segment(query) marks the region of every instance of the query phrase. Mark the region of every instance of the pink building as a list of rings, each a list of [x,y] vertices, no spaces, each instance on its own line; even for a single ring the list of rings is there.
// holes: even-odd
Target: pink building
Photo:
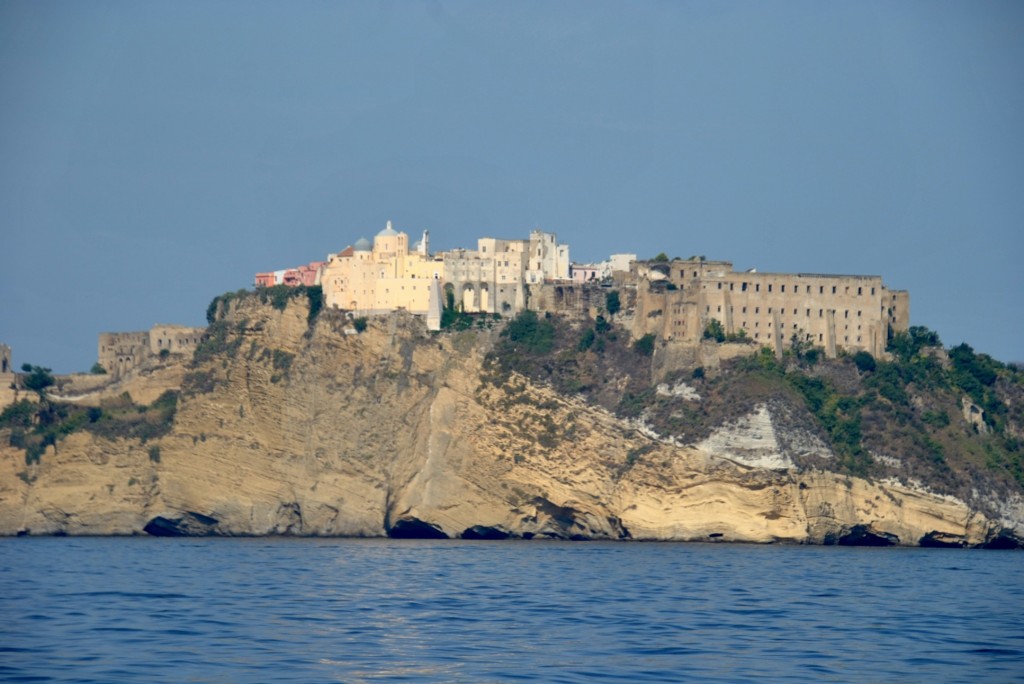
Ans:
[[[604,274],[602,269],[599,265],[593,264],[577,264],[573,263],[570,268],[571,274],[571,279],[575,282],[584,282],[601,279]]]
[[[264,273],[257,273],[255,277],[255,287],[270,287],[277,284],[275,272],[266,272]]]
[[[289,269],[284,269],[272,272],[263,272],[255,274],[255,287],[269,287],[277,285],[283,285],[294,287],[302,285],[307,286],[318,285],[322,269],[326,262],[316,261],[305,265]]]

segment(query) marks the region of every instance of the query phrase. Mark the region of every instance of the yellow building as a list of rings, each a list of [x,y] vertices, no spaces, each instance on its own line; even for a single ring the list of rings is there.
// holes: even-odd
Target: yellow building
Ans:
[[[337,254],[329,255],[321,277],[326,306],[369,315],[386,313],[400,308],[413,313],[440,318],[440,285],[444,278],[444,261],[429,255],[428,231],[410,250],[407,233],[395,231],[389,221],[384,229],[375,236],[372,244],[364,238]]]

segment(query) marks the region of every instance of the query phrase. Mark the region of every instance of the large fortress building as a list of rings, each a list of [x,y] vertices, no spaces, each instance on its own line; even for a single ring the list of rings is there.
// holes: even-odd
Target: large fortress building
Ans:
[[[635,263],[632,273],[638,287],[636,319],[645,321],[645,332],[657,333],[664,340],[699,342],[711,321],[717,321],[726,335],[745,338],[772,347],[778,352],[796,341],[824,348],[828,356],[835,356],[840,349],[851,351],[864,350],[876,355],[884,354],[890,332],[905,331],[909,326],[909,294],[904,290],[891,290],[884,285],[880,276],[854,275],[762,273],[755,270],[735,272],[730,262],[689,259],[661,263],[641,262]]]

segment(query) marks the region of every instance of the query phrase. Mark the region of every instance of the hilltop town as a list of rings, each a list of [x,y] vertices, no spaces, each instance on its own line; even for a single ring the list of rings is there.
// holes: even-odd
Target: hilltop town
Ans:
[[[456,249],[431,253],[428,230],[411,245],[408,233],[394,229],[390,221],[370,240],[363,237],[322,261],[255,274],[254,287],[321,287],[326,308],[348,312],[355,317],[378,316],[401,310],[422,318],[428,330],[440,330],[445,305],[467,314],[513,316],[526,309],[585,321],[607,313],[606,293],[616,291],[618,322],[625,324],[634,340],[650,334],[666,348],[691,348],[707,338],[747,343],[748,352],[769,346],[777,356],[795,344],[822,348],[826,357],[863,351],[884,359],[888,338],[909,328],[909,293],[888,288],[880,276],[734,271],[732,263],[699,257],[639,259],[632,253],[613,254],[599,263],[571,262],[568,245],[559,243],[556,233],[535,230],[522,239],[479,238],[475,249]],[[202,339],[204,329],[160,324],[148,331],[100,333],[97,363],[115,377],[161,355],[192,352]]]
[[[1020,547],[1024,538],[1024,462],[1021,445],[1024,372],[962,345],[944,350],[936,333],[909,323],[909,295],[886,287],[879,276],[735,271],[729,261],[616,254],[599,263],[575,264],[555,234],[535,230],[522,239],[479,238],[476,248],[432,253],[427,231],[415,242],[388,223],[383,230],[302,267],[256,273],[255,287],[217,295],[207,308],[208,328],[160,324],[146,331],[101,334],[93,373],[54,377],[37,365],[13,374],[10,348],[0,346],[0,368],[12,378],[0,400],[0,534],[271,534],[583,539],[611,538],[945,546]]]

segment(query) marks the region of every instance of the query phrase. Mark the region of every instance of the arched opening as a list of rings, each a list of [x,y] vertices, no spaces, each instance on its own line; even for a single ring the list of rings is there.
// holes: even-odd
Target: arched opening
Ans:
[[[478,310],[477,295],[476,290],[472,284],[467,283],[463,285],[461,301],[463,311],[467,313],[475,312]]]
[[[480,284],[480,293],[479,310],[482,312],[488,312],[491,308],[489,289],[486,284]]]

